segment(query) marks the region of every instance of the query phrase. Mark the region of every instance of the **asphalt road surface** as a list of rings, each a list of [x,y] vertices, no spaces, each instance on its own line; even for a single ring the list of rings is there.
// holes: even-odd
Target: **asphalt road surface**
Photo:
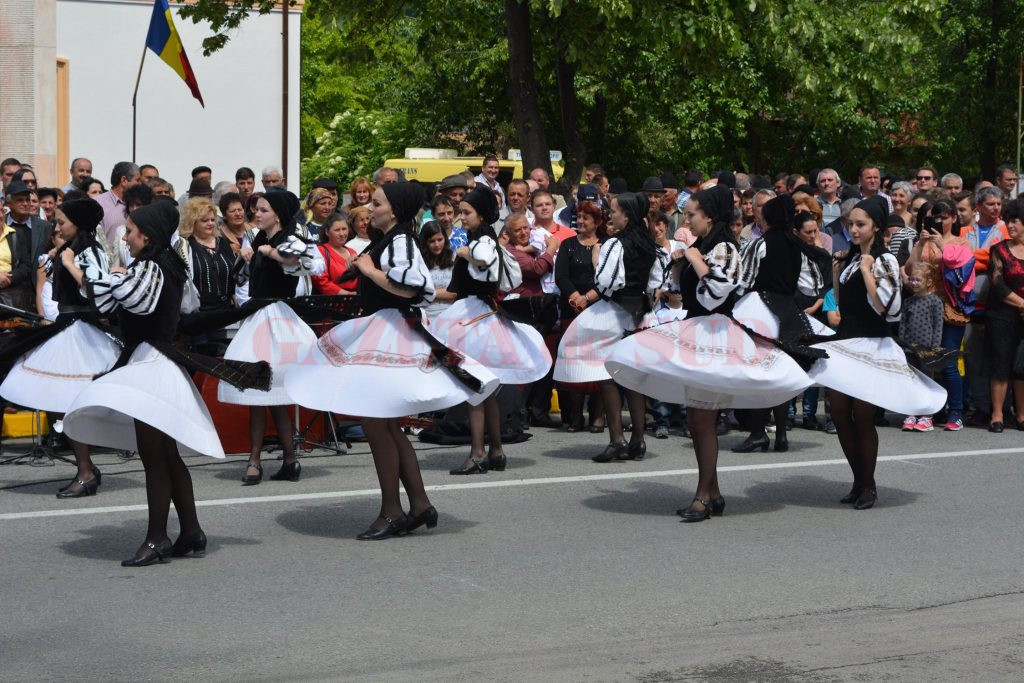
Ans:
[[[468,450],[415,443],[440,521],[437,529],[376,543],[353,539],[378,513],[376,480],[366,444],[356,444],[347,455],[305,454],[301,482],[270,482],[243,489],[244,457],[189,459],[203,525],[211,541],[207,555],[132,570],[119,566],[141,544],[147,527],[141,463],[105,453],[96,457],[105,479],[96,497],[60,502],[53,494],[73,473],[73,467],[0,466],[0,543],[3,571],[0,592],[0,680],[155,680],[674,681],[1023,680],[1024,671],[1024,434],[1015,431],[908,434],[882,428],[878,506],[857,512],[838,504],[851,479],[834,436],[795,429],[789,453],[729,454],[743,434],[723,436],[720,481],[728,505],[722,518],[682,525],[673,512],[691,499],[697,475],[689,439],[648,440],[650,452],[644,462],[591,463],[608,436],[535,429],[531,441],[507,447],[508,471],[461,478],[447,475]]]

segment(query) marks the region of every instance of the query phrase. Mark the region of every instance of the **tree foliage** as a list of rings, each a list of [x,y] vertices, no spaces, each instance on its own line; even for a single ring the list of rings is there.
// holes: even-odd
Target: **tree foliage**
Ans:
[[[652,172],[697,167],[706,171],[726,167],[763,172],[831,165],[848,174],[868,159],[900,169],[927,162],[976,174],[1015,153],[1016,78],[1024,0],[907,0],[903,2],[790,0],[525,0],[528,4],[540,119],[551,147],[568,151],[577,144],[586,161],[600,161],[611,174],[625,176],[633,183]],[[402,123],[405,135],[391,135],[388,144],[454,147],[463,153],[502,152],[517,145],[514,108],[522,105],[508,96],[509,64],[504,4],[487,0],[375,0],[307,0],[303,26],[303,153],[314,166],[324,155],[337,156],[321,139],[338,112],[361,110]],[[267,0],[200,0],[186,10],[191,16],[211,21],[214,33],[203,47],[216,49],[246,10],[267,11]],[[401,153],[363,139],[368,155]],[[559,89],[559,75],[569,78],[572,87]]]

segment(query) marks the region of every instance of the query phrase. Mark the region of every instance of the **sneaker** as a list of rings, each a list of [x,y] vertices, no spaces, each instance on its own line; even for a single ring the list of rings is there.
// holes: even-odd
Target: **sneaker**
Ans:
[[[669,438],[669,430],[667,426],[660,425],[655,428],[654,434],[655,438],[660,439],[665,439]]]
[[[907,416],[904,420],[902,426],[902,431],[907,432],[915,431],[919,420],[914,416]]]
[[[922,432],[930,432],[934,429],[933,425],[933,421],[931,417],[921,417],[917,422],[914,428],[915,431]]]
[[[957,431],[961,431],[964,427],[963,421],[958,418],[946,422],[943,427],[944,431],[954,432]]]
[[[833,420],[828,420],[825,426],[825,432],[829,434],[833,435],[837,434],[837,429],[834,424]]]

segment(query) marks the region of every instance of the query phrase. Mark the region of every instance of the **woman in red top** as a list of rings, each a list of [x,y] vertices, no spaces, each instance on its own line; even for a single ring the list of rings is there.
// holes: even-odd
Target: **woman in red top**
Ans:
[[[327,295],[352,295],[356,293],[358,278],[350,278],[344,282],[340,282],[342,275],[346,272],[356,255],[353,250],[345,246],[350,234],[347,219],[340,214],[332,214],[325,222],[320,231],[318,248],[327,267],[322,275],[312,276],[313,289],[316,294]]]

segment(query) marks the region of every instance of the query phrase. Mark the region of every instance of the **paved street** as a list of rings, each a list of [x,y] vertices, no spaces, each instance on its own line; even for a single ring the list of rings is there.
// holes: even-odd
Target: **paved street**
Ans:
[[[96,458],[105,476],[98,497],[60,502],[52,495],[73,473],[72,467],[0,466],[0,540],[4,567],[0,601],[0,680],[19,680],[500,680],[673,681],[1020,680],[1024,669],[1024,506],[1024,435],[969,429],[956,434],[905,434],[892,427],[881,430],[878,507],[858,513],[836,502],[849,488],[849,472],[833,436],[799,430],[791,432],[791,452],[743,455],[726,452],[743,434],[724,436],[721,481],[727,505],[724,517],[698,524],[680,525],[673,511],[689,502],[696,479],[691,443],[679,436],[648,443],[651,452],[643,463],[593,464],[590,459],[608,436],[542,430],[526,443],[508,447],[509,470],[461,479],[446,474],[468,450],[416,444],[440,519],[438,529],[377,543],[353,540],[377,514],[376,480],[366,444],[356,444],[347,456],[306,454],[300,483],[266,481],[254,488],[241,488],[244,457],[189,460],[210,549],[207,556],[138,569],[119,567],[144,538],[146,514],[141,464],[106,453]]]

